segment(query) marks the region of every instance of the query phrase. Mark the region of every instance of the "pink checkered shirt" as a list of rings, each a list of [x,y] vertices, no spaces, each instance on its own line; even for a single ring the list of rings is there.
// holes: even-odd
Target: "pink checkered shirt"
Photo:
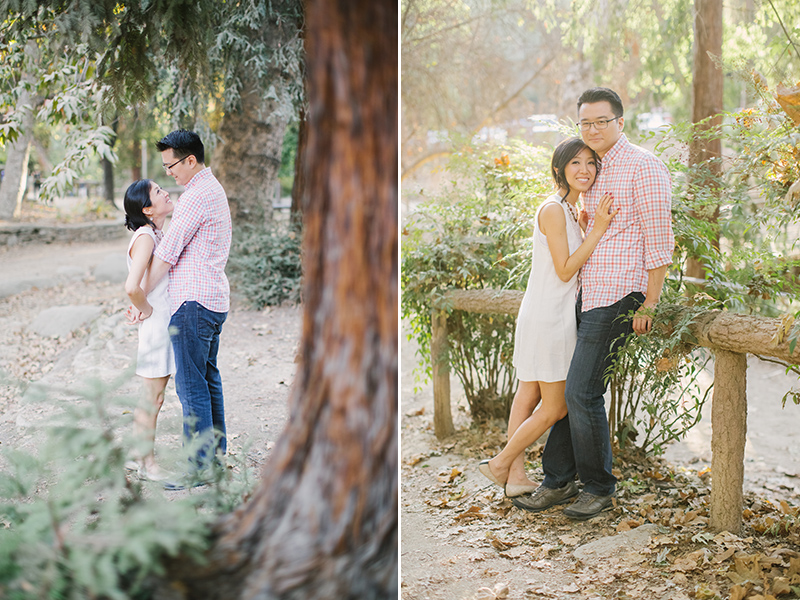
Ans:
[[[207,309],[214,312],[228,312],[230,305],[230,290],[228,280],[224,272],[231,244],[232,226],[227,197],[220,183],[213,175],[210,168],[205,168],[194,176],[187,184],[175,207],[168,230],[154,255],[172,265],[169,272],[169,291],[172,315],[185,301],[196,301]]]
[[[584,205],[590,216],[587,232],[594,226],[593,214],[603,193],[612,192],[615,206],[619,211],[582,269],[582,311],[611,305],[632,292],[647,292],[648,270],[671,264],[674,242],[671,220],[671,182],[669,172],[663,163],[649,151],[631,144],[624,134],[602,159],[600,171],[592,188],[582,196]]]

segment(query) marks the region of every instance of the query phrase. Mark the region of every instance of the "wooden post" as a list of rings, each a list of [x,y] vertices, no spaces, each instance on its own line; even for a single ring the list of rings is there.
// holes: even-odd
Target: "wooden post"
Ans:
[[[434,428],[435,434],[438,439],[446,438],[454,433],[450,401],[450,377],[447,340],[447,314],[441,310],[433,309],[431,316],[432,327],[431,332],[431,349],[432,377],[434,400]]]
[[[725,530],[735,534],[740,534],[742,522],[743,494],[744,454],[746,438],[747,401],[746,396],[746,372],[747,366],[746,355],[725,350],[717,349],[715,353],[714,388],[712,403],[712,450],[711,529],[719,531]]]

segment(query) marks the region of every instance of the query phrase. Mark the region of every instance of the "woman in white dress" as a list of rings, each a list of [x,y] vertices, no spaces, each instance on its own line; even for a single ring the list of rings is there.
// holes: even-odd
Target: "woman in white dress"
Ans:
[[[529,480],[524,468],[524,453],[526,448],[537,440],[554,424],[568,414],[564,394],[566,377],[577,337],[575,306],[578,288],[578,272],[598,243],[618,210],[611,210],[613,199],[608,193],[600,201],[592,230],[584,239],[582,234],[589,217],[577,208],[578,196],[593,185],[598,169],[596,154],[579,138],[575,137],[562,141],[555,150],[550,164],[556,190],[537,210],[534,223],[532,268],[517,320],[513,363],[517,371],[519,385],[513,401],[508,424],[509,442],[498,455],[479,464],[479,471],[496,484],[503,487],[508,498],[533,492],[539,485]]]
[[[157,286],[146,296],[143,290],[142,282],[151,263],[153,252],[163,236],[162,228],[167,217],[174,209],[168,193],[151,180],[146,179],[135,182],[129,186],[124,197],[125,221],[127,228],[134,232],[129,244],[127,254],[128,275],[125,285],[125,290],[133,305],[144,314],[152,307],[152,316],[139,324],[136,374],[144,378],[144,399],[142,405],[134,410],[134,433],[137,439],[132,461],[125,464],[128,469],[137,471],[140,477],[156,481],[163,481],[167,476],[157,465],[154,454],[154,443],[157,417],[164,400],[165,389],[171,375],[175,374],[175,362],[168,331],[170,315],[170,306],[168,292],[168,277],[163,278]]]

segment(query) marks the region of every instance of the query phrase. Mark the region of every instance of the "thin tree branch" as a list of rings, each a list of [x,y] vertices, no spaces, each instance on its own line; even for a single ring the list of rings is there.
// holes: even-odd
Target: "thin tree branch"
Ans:
[[[800,52],[797,47],[797,45],[793,41],[790,36],[777,10],[774,5],[772,0],[767,0],[775,13],[779,23],[789,43],[794,49],[799,59],[800,59]]]

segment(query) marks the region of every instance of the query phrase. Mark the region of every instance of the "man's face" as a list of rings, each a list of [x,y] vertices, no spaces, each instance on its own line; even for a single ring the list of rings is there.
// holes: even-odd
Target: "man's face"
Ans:
[[[579,113],[579,121],[582,138],[587,145],[591,148],[602,158],[606,152],[612,148],[621,135],[624,125],[624,118],[620,117],[615,120],[615,116],[609,102],[603,101],[595,103],[587,103],[580,106]],[[605,129],[601,129],[596,124],[599,120],[601,125],[606,125]],[[591,124],[587,129],[583,129],[587,124]],[[607,124],[601,123],[608,120]]]
[[[167,174],[173,177],[176,183],[181,186],[185,186],[189,182],[193,175],[190,164],[194,159],[193,155],[186,156],[182,159],[175,156],[173,149],[169,148],[161,152],[162,163]]]

